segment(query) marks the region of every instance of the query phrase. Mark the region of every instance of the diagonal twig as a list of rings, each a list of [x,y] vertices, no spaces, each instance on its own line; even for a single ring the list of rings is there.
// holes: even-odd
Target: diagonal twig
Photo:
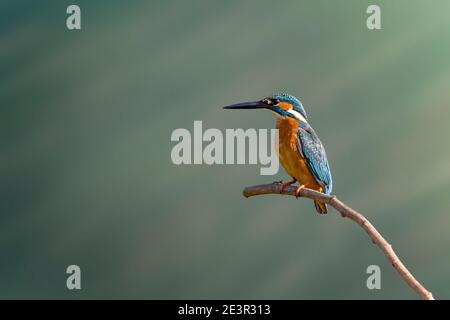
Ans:
[[[360,225],[369,236],[374,244],[378,246],[385,255],[389,261],[409,287],[415,291],[423,300],[434,300],[432,293],[425,288],[410,272],[401,261],[391,246],[371,223],[364,216],[341,201],[334,195],[328,195],[306,188],[303,189],[299,191],[300,196],[314,200],[318,200],[331,206],[341,213],[342,217],[350,219]],[[280,184],[276,183],[260,185],[246,187],[243,191],[243,195],[248,198],[252,196],[268,194],[280,194]],[[284,190],[281,194],[286,195],[295,196],[296,187],[291,186],[284,189]]]

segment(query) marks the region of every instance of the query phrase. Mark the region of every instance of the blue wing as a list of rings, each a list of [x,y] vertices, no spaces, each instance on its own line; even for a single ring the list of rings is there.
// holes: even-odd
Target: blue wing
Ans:
[[[303,157],[306,161],[317,182],[324,188],[324,193],[330,194],[333,186],[331,174],[326,154],[324,147],[314,130],[306,123],[300,121],[297,133],[298,138],[297,145],[298,149]]]

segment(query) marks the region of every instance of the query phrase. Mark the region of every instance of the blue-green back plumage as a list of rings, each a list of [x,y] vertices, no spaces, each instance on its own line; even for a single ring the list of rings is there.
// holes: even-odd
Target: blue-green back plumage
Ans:
[[[297,146],[302,156],[306,161],[317,182],[324,188],[324,193],[329,194],[331,193],[333,185],[332,178],[326,154],[324,147],[317,135],[311,126],[305,122],[299,120],[299,126],[297,132],[298,139]]]

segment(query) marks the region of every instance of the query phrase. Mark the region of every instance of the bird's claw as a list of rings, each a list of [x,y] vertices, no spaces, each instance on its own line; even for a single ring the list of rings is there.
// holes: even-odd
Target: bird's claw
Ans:
[[[300,198],[300,191],[305,188],[305,185],[299,185],[296,189],[295,193],[295,197],[298,199],[299,196]]]
[[[279,188],[279,192],[280,194],[284,192],[285,188],[297,182],[296,181],[295,179],[284,183],[283,182],[282,180],[281,183],[282,183],[281,186]]]

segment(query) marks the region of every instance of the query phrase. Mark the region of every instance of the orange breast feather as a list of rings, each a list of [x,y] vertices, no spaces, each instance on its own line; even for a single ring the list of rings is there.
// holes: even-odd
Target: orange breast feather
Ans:
[[[294,178],[302,184],[309,188],[320,191],[322,190],[321,186],[317,183],[306,162],[302,157],[297,146],[297,129],[298,125],[296,120],[291,118],[280,118],[277,122],[277,129],[279,129],[279,139],[278,154],[280,162],[287,174]]]

